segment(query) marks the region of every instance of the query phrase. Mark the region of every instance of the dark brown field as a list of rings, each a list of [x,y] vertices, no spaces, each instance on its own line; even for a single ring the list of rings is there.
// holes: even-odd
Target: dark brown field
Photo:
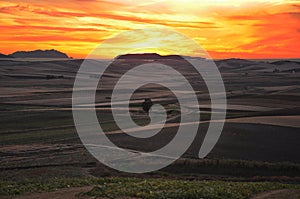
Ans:
[[[81,143],[77,135],[72,116],[72,90],[75,77],[82,60],[54,60],[50,61],[32,60],[0,60],[0,160],[1,180],[8,180],[37,179],[61,177],[117,176],[156,177],[191,179],[212,179],[238,181],[275,181],[300,183],[300,130],[300,62],[279,61],[274,63],[231,59],[216,62],[222,75],[227,93],[228,107],[226,123],[219,141],[211,153],[202,161],[196,157],[202,142],[203,134],[207,128],[210,116],[209,98],[204,82],[192,82],[196,79],[195,74],[189,75],[190,71],[183,69],[193,84],[202,91],[198,96],[202,120],[200,126],[198,135],[193,144],[181,159],[164,169],[150,174],[134,175],[117,172],[96,161],[87,151]],[[99,116],[110,139],[121,147],[143,151],[150,151],[161,147],[173,138],[176,132],[178,121],[178,105],[172,95],[167,92],[160,92],[160,88],[151,86],[143,88],[132,97],[132,112],[138,121],[142,123],[148,119],[142,110],[141,103],[145,97],[150,97],[154,102],[163,104],[171,110],[170,114],[172,118],[159,135],[144,141],[137,142],[118,130],[109,113],[109,104],[111,89],[111,82],[115,82],[126,68],[129,60],[126,60],[117,64],[108,71],[105,80],[106,84],[97,90],[96,107]],[[178,60],[167,60],[168,64],[178,66]]]

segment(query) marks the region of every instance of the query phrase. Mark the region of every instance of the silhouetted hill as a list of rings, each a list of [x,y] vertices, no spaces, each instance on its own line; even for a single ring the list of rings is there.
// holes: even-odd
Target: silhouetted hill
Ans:
[[[256,63],[256,62],[244,59],[232,58],[228,59],[227,59],[215,61],[216,65],[221,66],[225,65],[229,65],[233,67],[242,67],[251,65]]]
[[[0,53],[0,58],[13,58],[11,56],[3,54]]]
[[[258,61],[251,60],[232,58],[231,59],[227,59],[215,61],[216,64],[221,71],[242,72],[246,73],[251,72],[270,72],[274,73],[285,72],[290,72],[294,73],[299,71],[300,69],[300,63],[296,61],[284,60],[283,60],[272,62],[261,61],[257,60]]]
[[[284,60],[280,60],[282,61],[278,61],[272,62],[272,64],[277,65],[292,64],[300,64],[300,62],[294,61]]]
[[[11,54],[9,56],[16,58],[68,58],[67,54],[61,52],[53,49],[51,50],[43,50],[25,51],[18,51]]]
[[[156,53],[145,53],[141,54],[130,54],[120,55],[115,58],[118,59],[139,59],[150,60],[167,59],[182,59],[181,56],[177,55],[169,55],[163,56]]]

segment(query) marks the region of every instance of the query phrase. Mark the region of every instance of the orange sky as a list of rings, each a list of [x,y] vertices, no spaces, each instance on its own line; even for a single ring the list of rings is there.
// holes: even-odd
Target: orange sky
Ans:
[[[248,58],[299,58],[300,39],[300,0],[294,0],[218,0],[88,0],[75,0],[63,1],[54,0],[50,1],[34,0],[19,1],[5,0],[0,2],[0,53],[8,54],[18,50],[55,49],[62,51],[75,58],[83,58],[102,41],[121,31],[131,29],[158,26],[166,26],[192,38],[210,53],[213,58],[227,58],[231,57]],[[196,56],[187,49],[185,54]]]

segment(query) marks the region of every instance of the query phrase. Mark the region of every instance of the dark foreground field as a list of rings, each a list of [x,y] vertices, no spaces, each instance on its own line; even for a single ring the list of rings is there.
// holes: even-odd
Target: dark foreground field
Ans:
[[[300,133],[300,106],[299,97],[300,86],[299,63],[285,61],[270,63],[241,60],[225,60],[217,62],[225,83],[228,101],[227,119],[220,140],[206,159],[198,159],[197,155],[210,117],[209,98],[205,92],[198,94],[202,119],[197,137],[194,142],[181,159],[161,170],[147,174],[137,175],[118,172],[105,166],[94,159],[82,145],[77,135],[72,118],[71,101],[74,78],[82,60],[46,61],[13,61],[1,60],[0,65],[0,168],[0,197],[14,197],[25,194],[24,198],[35,198],[30,193],[54,191],[58,189],[74,187],[86,187],[82,189],[75,188],[74,192],[82,192],[76,197],[87,198],[93,196],[108,198],[124,197],[149,198],[248,198],[261,192],[272,190],[286,190],[277,194],[300,195],[298,191],[285,191],[299,189],[300,177]],[[107,84],[97,90],[97,112],[111,140],[122,147],[135,150],[148,151],[161,147],[171,139],[176,132],[178,120],[178,106],[167,92],[157,93],[158,88],[153,87],[145,88],[135,95],[132,104],[134,116],[137,122],[143,124],[147,119],[141,108],[141,99],[150,96],[153,101],[163,104],[170,109],[170,123],[160,132],[159,136],[147,141],[136,142],[120,132],[108,113],[109,105],[110,82],[119,77],[126,64],[120,63],[119,68],[112,68],[108,73]],[[177,61],[169,60],[170,64],[177,65]],[[205,90],[204,84],[200,84],[199,89]],[[42,198],[42,195],[37,195],[36,198]],[[190,81],[195,78],[191,74]]]

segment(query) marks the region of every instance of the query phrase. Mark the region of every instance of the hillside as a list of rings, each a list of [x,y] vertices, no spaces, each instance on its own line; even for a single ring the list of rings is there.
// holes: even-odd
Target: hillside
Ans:
[[[52,49],[50,50],[43,50],[25,51],[18,51],[11,54],[9,56],[16,58],[69,58],[68,55],[62,52]]]
[[[167,59],[181,59],[181,56],[177,55],[169,55],[163,56],[156,53],[144,53],[142,54],[128,54],[120,55],[117,57],[115,58],[120,59],[137,59],[150,60]]]
[[[11,56],[0,53],[0,58],[11,58]]]
[[[242,72],[248,72],[246,73],[253,72],[275,72],[273,73],[280,72],[296,72],[300,70],[300,63],[296,61],[283,60],[274,62],[258,61],[253,61],[244,59],[240,59],[233,58],[229,59],[219,60],[215,61],[216,64],[220,70],[221,71]]]

